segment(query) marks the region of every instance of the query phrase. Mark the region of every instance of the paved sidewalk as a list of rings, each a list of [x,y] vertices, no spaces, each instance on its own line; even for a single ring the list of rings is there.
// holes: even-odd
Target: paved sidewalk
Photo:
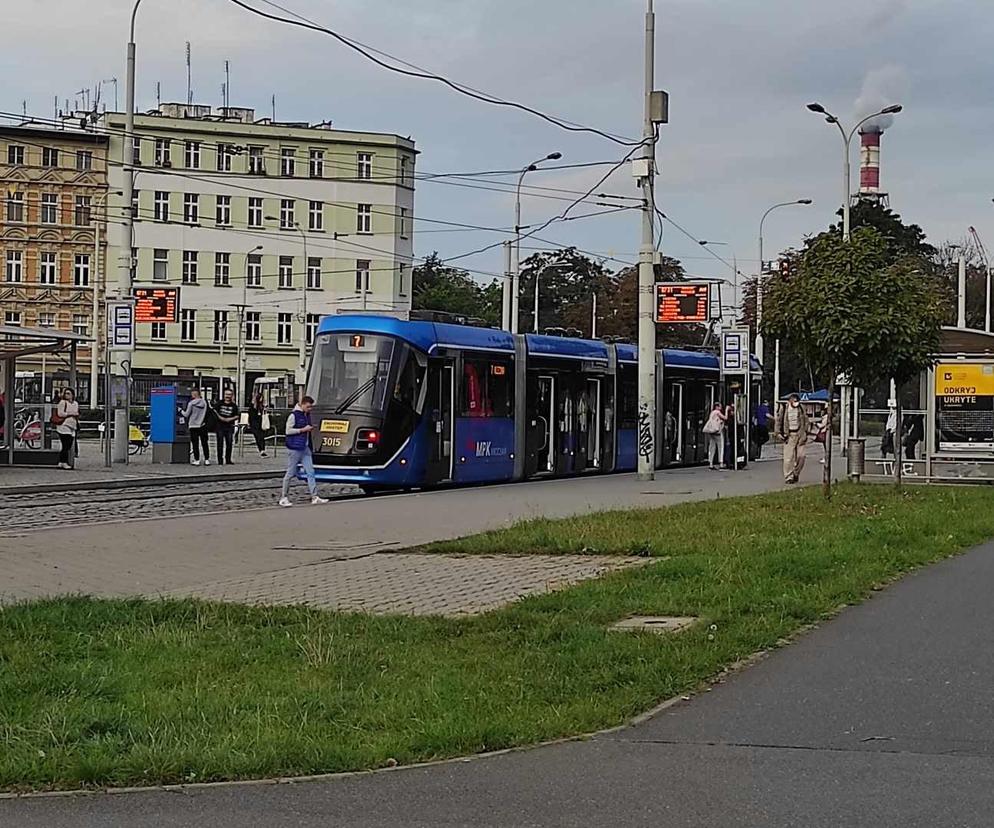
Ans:
[[[768,828],[989,828],[994,812],[994,633],[994,543],[909,577],[706,693],[664,711],[642,724],[580,742],[432,766],[282,785],[254,784],[126,794],[0,801],[0,823],[25,828],[228,828],[355,826],[359,828],[466,826],[580,826]]]
[[[211,440],[211,466],[194,466],[190,464],[153,464],[151,446],[142,454],[130,455],[128,464],[114,464],[109,468],[105,467],[102,445],[96,440],[84,440],[80,442],[80,454],[74,469],[67,471],[52,467],[14,467],[0,466],[0,494],[26,487],[49,487],[55,485],[66,488],[97,483],[132,482],[146,480],[178,479],[183,480],[206,476],[239,475],[271,472],[274,476],[285,469],[286,456],[283,448],[269,449],[267,458],[260,457],[254,446],[246,442],[244,455],[240,458],[237,443],[234,448],[232,466],[218,466],[213,439]]]

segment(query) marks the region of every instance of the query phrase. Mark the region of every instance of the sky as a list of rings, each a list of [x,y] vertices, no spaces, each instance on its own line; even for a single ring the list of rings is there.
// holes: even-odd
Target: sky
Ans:
[[[881,178],[894,210],[923,227],[932,243],[961,239],[973,224],[988,246],[994,246],[994,182],[988,181],[994,70],[994,16],[982,0],[656,0],[657,87],[670,94],[670,123],[662,127],[658,150],[657,204],[691,236],[666,223],[660,247],[698,277],[731,278],[731,269],[696,244],[701,239],[727,243],[712,249],[747,273],[756,272],[759,217],[773,203],[811,197],[815,204],[780,209],[766,221],[766,258],[829,225],[842,200],[842,140],[837,130],[804,108],[816,99],[849,124],[869,106],[901,103],[904,107],[882,139]],[[183,101],[186,95],[185,42],[191,42],[195,102],[220,105],[224,60],[231,62],[231,103],[268,114],[273,93],[280,120],[332,120],[339,128],[393,132],[416,139],[421,174],[518,169],[553,151],[563,153],[562,164],[620,160],[629,149],[596,136],[567,132],[528,114],[475,101],[430,81],[405,78],[381,69],[328,37],[257,18],[226,0],[144,0],[137,19],[138,109],[152,108],[158,81],[165,101]],[[644,0],[278,0],[284,7],[378,49],[480,90],[628,138],[641,136]],[[27,0],[16,17],[5,19],[5,48],[0,54],[0,111],[52,117],[55,95],[62,102],[77,90],[117,76],[122,109],[129,0]],[[448,221],[505,229],[514,226],[513,195],[436,181],[417,182],[415,253],[454,257],[508,237],[502,233],[463,230],[435,222]],[[642,229],[638,210],[553,224],[539,236],[613,258],[607,263],[635,262]],[[595,184],[607,166],[529,173],[528,185],[583,192]],[[523,224],[541,224],[570,203],[536,197],[537,189],[523,201]],[[504,268],[500,248],[458,261],[485,282]],[[634,195],[631,170],[625,165],[597,191]],[[854,180],[858,180],[858,138],[852,155]],[[113,104],[114,86],[105,83],[102,94]],[[571,216],[604,209],[583,206]],[[524,253],[542,245],[527,239]],[[270,11],[263,0],[247,1]]]

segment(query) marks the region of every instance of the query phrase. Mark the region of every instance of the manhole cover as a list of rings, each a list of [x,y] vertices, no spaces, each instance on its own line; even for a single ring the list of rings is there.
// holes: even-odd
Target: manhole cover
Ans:
[[[658,633],[668,633],[684,631],[699,620],[694,617],[650,616],[635,616],[623,620],[611,625],[610,629],[622,631],[646,631]]]

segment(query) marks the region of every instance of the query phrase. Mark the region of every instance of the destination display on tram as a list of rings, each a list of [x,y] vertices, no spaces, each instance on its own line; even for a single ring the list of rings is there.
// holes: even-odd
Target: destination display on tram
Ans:
[[[938,450],[994,450],[994,363],[941,363],[935,366],[935,390]]]
[[[673,283],[656,283],[656,298],[655,321],[660,324],[683,323],[707,323],[710,319],[710,299],[711,289],[709,283],[671,282]]]
[[[175,323],[179,321],[179,287],[134,287],[133,292],[135,300],[135,321],[139,323]]]

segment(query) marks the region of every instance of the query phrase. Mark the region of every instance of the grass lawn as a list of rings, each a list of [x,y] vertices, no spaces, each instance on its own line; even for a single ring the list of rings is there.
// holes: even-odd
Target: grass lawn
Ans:
[[[68,599],[21,604],[0,609],[0,788],[13,789],[170,783],[361,769],[507,747],[615,725],[665,698],[696,688],[724,667],[865,596],[874,585],[994,536],[994,491],[986,488],[906,488],[841,485],[832,503],[824,503],[817,488],[634,512],[607,513],[566,520],[542,520],[431,547],[429,551],[634,553],[661,557],[660,561],[477,617],[458,620],[341,615],[293,608],[259,609],[184,601],[157,602]],[[675,637],[608,632],[605,625],[635,613],[700,616],[703,623]]]

